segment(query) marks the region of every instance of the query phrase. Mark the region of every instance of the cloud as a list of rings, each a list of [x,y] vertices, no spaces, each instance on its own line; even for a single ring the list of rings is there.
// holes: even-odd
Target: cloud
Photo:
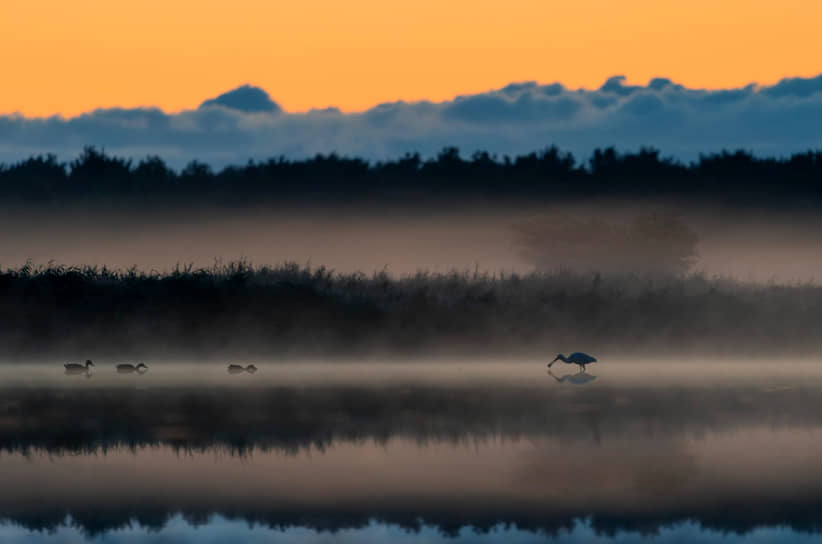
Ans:
[[[243,85],[233,90],[222,94],[215,98],[204,101],[199,107],[200,109],[218,106],[248,113],[259,112],[280,113],[282,110],[278,104],[271,100],[267,92],[259,88],[247,85]]]
[[[614,146],[623,151],[651,145],[684,160],[696,158],[698,153],[741,148],[766,155],[785,155],[822,146],[822,76],[814,78],[791,78],[770,86],[751,85],[723,90],[691,89],[664,78],[655,78],[646,85],[627,85],[624,76],[610,77],[599,89],[570,89],[558,83],[543,85],[533,82],[513,83],[499,89],[440,102],[394,102],[381,104],[363,112],[343,113],[333,108],[297,113],[284,112],[263,89],[245,85],[202,103],[199,108],[172,114],[155,108],[97,110],[75,117],[28,118],[18,115],[0,116],[0,161],[8,162],[43,153],[54,153],[67,160],[87,145],[103,147],[107,152],[139,158],[149,154],[157,154],[178,168],[194,158],[216,166],[278,156],[297,158],[332,152],[375,159],[393,158],[412,151],[430,157],[446,146],[457,146],[467,155],[480,148],[500,155],[525,153],[554,144],[584,159],[597,147]]]
[[[776,85],[763,89],[763,93],[773,97],[798,97],[805,98],[813,95],[822,93],[822,74],[814,78],[805,79],[801,78],[794,78],[784,79]]]

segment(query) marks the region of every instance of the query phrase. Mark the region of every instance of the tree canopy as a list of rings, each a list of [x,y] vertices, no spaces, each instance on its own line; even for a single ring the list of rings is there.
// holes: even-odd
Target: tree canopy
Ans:
[[[12,164],[0,164],[0,202],[63,202],[101,198],[119,200],[150,199],[212,202],[222,204],[235,202],[322,201],[404,200],[411,196],[429,200],[461,198],[546,198],[555,199],[599,196],[632,197],[678,196],[718,199],[742,199],[767,203],[816,201],[822,194],[822,151],[809,151],[784,158],[758,157],[744,151],[709,153],[688,164],[661,155],[657,149],[642,149],[637,152],[621,153],[612,148],[598,149],[584,162],[554,147],[515,157],[478,152],[465,159],[456,148],[444,148],[436,157],[425,160],[418,154],[408,154],[392,160],[376,162],[333,154],[298,160],[281,157],[215,170],[205,163],[194,161],[178,172],[170,167],[158,156],[150,156],[138,161],[108,155],[102,150],[88,146],[75,160],[61,163],[54,155],[37,156]]]

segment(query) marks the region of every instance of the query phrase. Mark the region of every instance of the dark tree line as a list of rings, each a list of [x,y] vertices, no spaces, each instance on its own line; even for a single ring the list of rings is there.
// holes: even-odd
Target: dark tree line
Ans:
[[[56,202],[100,199],[128,200],[151,199],[231,203],[315,200],[340,201],[389,200],[415,196],[435,200],[443,198],[571,198],[597,196],[637,197],[674,196],[706,198],[804,202],[822,197],[822,151],[810,151],[785,158],[757,157],[743,150],[702,155],[697,161],[686,163],[661,156],[656,149],[643,149],[635,153],[619,153],[614,148],[597,149],[588,160],[582,162],[555,147],[512,158],[478,152],[465,160],[456,148],[446,148],[435,158],[424,160],[417,154],[409,154],[394,160],[375,162],[332,154],[294,161],[283,157],[215,170],[205,163],[194,161],[178,172],[154,155],[136,162],[88,146],[73,162],[61,162],[53,155],[37,156],[12,164],[0,164],[0,202]]]

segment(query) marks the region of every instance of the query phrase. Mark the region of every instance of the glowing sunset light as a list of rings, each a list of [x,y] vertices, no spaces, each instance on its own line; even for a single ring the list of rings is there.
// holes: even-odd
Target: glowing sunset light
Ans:
[[[690,87],[712,88],[738,87],[750,82],[772,84],[786,76],[814,76],[822,70],[818,54],[818,23],[822,18],[822,2],[803,0],[743,0],[674,2],[654,0],[506,1],[397,1],[389,5],[373,0],[290,2],[240,0],[230,3],[202,0],[124,2],[35,0],[28,2],[4,2],[0,7],[1,113],[19,112],[27,116],[72,115],[102,107],[158,106],[169,112],[195,107],[203,100],[247,82],[263,88],[288,112],[336,105],[344,111],[360,111],[384,101],[444,100],[501,86],[514,81],[560,82],[569,87],[597,88],[612,74],[626,74],[629,83],[645,84],[652,77],[663,76]]]

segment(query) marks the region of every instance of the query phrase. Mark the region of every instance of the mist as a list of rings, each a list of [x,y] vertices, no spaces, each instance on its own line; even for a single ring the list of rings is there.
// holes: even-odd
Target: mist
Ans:
[[[733,357],[784,355],[807,357],[822,352],[815,325],[822,317],[822,294],[814,276],[819,256],[820,220],[799,209],[787,214],[683,202],[602,200],[593,202],[546,205],[478,202],[449,207],[443,204],[408,208],[380,205],[312,207],[93,209],[89,207],[30,211],[17,209],[3,215],[0,225],[9,235],[2,249],[4,326],[0,327],[4,358],[48,357],[74,353],[81,360],[91,356],[216,359],[244,356],[258,358],[489,356],[529,357],[580,345],[618,355],[720,354]],[[521,224],[543,234],[523,242]]]
[[[686,271],[748,282],[817,283],[822,259],[822,220],[811,210],[773,211],[678,201],[637,202],[604,200],[584,203],[495,205],[490,202],[405,208],[396,205],[322,206],[233,208],[229,207],[106,207],[10,208],[0,213],[0,228],[6,234],[0,249],[0,267],[53,263],[71,266],[94,265],[112,268],[167,271],[179,264],[200,268],[243,259],[256,264],[279,264],[285,262],[323,266],[342,273],[381,271],[397,277],[423,271],[435,272],[468,271],[528,273],[536,268],[600,272],[595,263],[570,262],[561,255],[546,255],[539,267],[519,248],[516,227],[524,221],[554,221],[558,216],[578,221],[602,221],[619,226],[651,213],[675,218],[697,235],[695,258]],[[623,272],[647,273],[637,255],[625,254],[620,262]]]

